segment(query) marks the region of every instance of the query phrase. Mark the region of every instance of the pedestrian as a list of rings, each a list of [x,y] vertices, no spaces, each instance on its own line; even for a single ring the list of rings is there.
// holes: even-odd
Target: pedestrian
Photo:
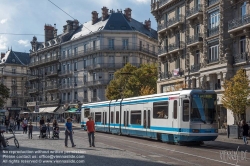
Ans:
[[[23,130],[23,134],[27,134],[27,130],[28,122],[25,117],[22,123],[24,124],[22,124]]]
[[[31,139],[32,139],[32,136],[33,126],[31,121],[28,126],[28,138]]]
[[[242,120],[242,124],[243,134],[243,140],[246,146],[246,144],[248,144],[247,138],[248,134],[249,127],[247,123],[246,124],[245,120]]]
[[[50,125],[48,121],[47,126],[47,133],[50,139]]]
[[[68,145],[68,135],[70,138],[70,140],[73,148],[74,147],[76,146],[73,141],[73,132],[74,134],[72,127],[72,120],[69,116],[67,119],[67,122],[65,124],[65,147],[68,147],[67,143]]]
[[[20,129],[20,124],[21,120],[18,118],[16,122],[18,130]]]
[[[15,121],[11,116],[10,118],[10,126],[9,124],[10,129],[14,130],[15,128]]]
[[[89,147],[93,146],[94,148],[95,146],[94,140],[95,138],[94,132],[95,134],[95,124],[91,116],[88,117],[89,121],[86,122],[87,131],[88,133],[89,143]],[[92,142],[91,140],[92,138]]]
[[[54,119],[53,122],[52,127],[53,125],[53,129],[54,128],[58,127],[58,123],[56,119]]]
[[[6,133],[8,133],[9,125],[10,121],[9,123],[9,118],[7,117],[5,117],[5,121]]]

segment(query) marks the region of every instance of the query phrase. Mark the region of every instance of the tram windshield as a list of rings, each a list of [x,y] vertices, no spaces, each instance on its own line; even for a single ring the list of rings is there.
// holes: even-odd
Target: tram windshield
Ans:
[[[217,95],[215,94],[195,94],[193,95],[192,96],[192,100],[190,116],[192,122],[194,122],[213,123],[215,120],[216,109],[216,105]]]

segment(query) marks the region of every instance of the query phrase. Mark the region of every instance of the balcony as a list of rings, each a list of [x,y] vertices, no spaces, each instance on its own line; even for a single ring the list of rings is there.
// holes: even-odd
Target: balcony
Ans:
[[[161,56],[162,56],[168,52],[168,48],[169,47],[165,46],[158,49],[159,58]]]
[[[207,3],[208,3],[208,7],[213,6],[213,5],[218,3],[220,1],[218,0],[208,0]]]
[[[49,77],[56,76],[58,73],[58,71],[46,71],[45,74],[48,78]]]
[[[246,52],[238,54],[237,53],[234,57],[234,64],[238,63],[247,62],[248,60],[248,53]]]
[[[219,34],[219,26],[217,26],[213,28],[207,30],[207,36],[209,37],[214,36]]]
[[[32,75],[29,77],[29,81],[39,80],[38,79],[40,78],[36,75]]]
[[[59,89],[64,89],[73,88],[73,84],[67,83],[63,84],[62,83],[59,87],[61,88]]]
[[[170,79],[172,77],[172,73],[168,71],[164,72],[161,72],[160,75],[160,79]]]
[[[194,46],[198,44],[203,43],[203,39],[201,34],[197,34],[199,35],[189,36],[187,39],[187,47]]]
[[[58,105],[59,103],[59,99],[55,99],[57,100],[46,101],[42,101],[38,104],[45,106],[43,105]]]
[[[174,77],[179,77],[184,75],[184,70],[180,69],[182,68],[179,68],[172,70],[172,73],[171,71],[161,72],[160,75],[160,79],[170,79]]]
[[[61,76],[72,75],[73,73],[73,71],[69,70],[62,70],[64,71],[60,71],[59,74]]]
[[[33,89],[29,89],[29,93],[38,93],[38,89],[36,88],[31,88]]]
[[[247,15],[240,17],[234,19],[228,22],[228,33],[231,33],[243,30],[244,29],[247,27],[250,27],[250,14],[247,14]]]
[[[122,68],[127,64],[125,63],[98,63],[94,64],[88,65],[87,64],[86,69],[90,71],[98,69],[118,69]],[[138,63],[129,63],[132,65],[136,67],[138,67],[142,64]]]
[[[160,8],[169,3],[172,1],[175,1],[173,0],[159,0],[159,6]]]
[[[57,61],[58,60],[60,59],[58,57],[60,56],[52,56],[52,57],[39,60],[39,61],[30,62],[29,67],[34,67],[40,65],[42,65]]]
[[[157,57],[157,52],[153,50],[145,48],[141,46],[136,46],[128,45],[130,46],[116,45],[112,46],[112,47],[108,45],[101,45],[101,46],[93,48],[89,48],[86,50],[80,51],[75,54],[71,56],[62,56],[60,59],[61,62],[64,61],[75,59],[80,57],[89,55],[94,53],[103,52],[113,53],[117,52],[121,52],[128,53],[135,52],[149,54],[149,55]]]
[[[181,42],[170,44],[169,43],[168,50],[169,52],[167,53],[173,53],[183,49],[185,45],[186,44],[182,41],[179,41]]]
[[[208,63],[210,64],[211,63],[215,63],[219,61],[219,58],[215,58],[211,59],[208,59]]]
[[[10,96],[12,98],[22,97],[22,95],[20,94],[14,93],[10,93],[9,97]]]
[[[93,86],[103,85],[107,85],[110,81],[111,80],[96,80],[92,81],[88,81],[86,82],[86,86],[90,87]]]
[[[195,18],[199,15],[202,15],[203,13],[203,5],[201,4],[198,5],[193,7],[187,10],[186,14],[187,20]]]
[[[158,25],[157,29],[159,33],[164,32],[162,31],[168,30],[172,28],[176,27],[184,22],[184,17],[185,16],[181,15],[179,17],[177,16],[170,19],[166,22],[165,22],[162,24],[158,24]]]
[[[195,64],[191,65],[190,70],[191,73],[196,72],[198,72],[200,70],[201,64],[199,63],[200,64]]]
[[[57,90],[58,89],[58,85],[54,84],[56,85],[50,85],[46,87],[46,91],[50,91]]]

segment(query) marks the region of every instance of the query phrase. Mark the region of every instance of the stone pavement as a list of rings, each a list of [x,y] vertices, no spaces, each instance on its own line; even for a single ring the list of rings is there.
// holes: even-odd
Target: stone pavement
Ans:
[[[71,142],[68,143],[68,148],[64,146],[64,132],[60,132],[60,139],[38,139],[39,131],[35,130],[33,133],[33,139],[28,139],[28,135],[23,133],[22,131],[16,131],[16,136],[18,140],[20,145],[19,149],[15,147],[13,139],[9,140],[10,146],[4,149],[0,149],[0,165],[9,166],[15,165],[22,166],[34,166],[32,165],[41,166],[46,166],[63,165],[67,163],[69,165],[87,165],[96,166],[100,165],[103,166],[107,165],[112,166],[120,165],[118,166],[134,165],[143,166],[166,165],[161,163],[153,162],[146,158],[138,155],[134,153],[125,151],[121,149],[114,147],[98,142],[96,142],[96,147],[91,149],[88,145],[87,135],[86,133],[76,129],[74,136],[75,148],[71,148]],[[10,134],[5,134],[5,138],[11,136]]]

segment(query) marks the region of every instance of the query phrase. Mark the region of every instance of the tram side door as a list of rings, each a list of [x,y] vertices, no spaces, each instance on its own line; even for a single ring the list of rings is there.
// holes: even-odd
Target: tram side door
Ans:
[[[150,135],[149,134],[148,132],[150,129],[150,125],[151,121],[150,123],[151,113],[151,109],[149,108],[144,108],[143,111],[144,109],[143,114],[143,128],[144,128],[146,132],[146,136]]]
[[[107,131],[108,130],[107,121],[107,113],[108,112],[104,111],[102,113],[102,121],[104,129],[104,131]]]
[[[176,100],[173,100],[172,105],[173,103],[172,107],[173,105],[172,109],[173,107],[172,111],[173,109],[172,114],[172,127],[176,129],[179,128],[178,122],[179,118],[179,113],[180,115],[179,108],[179,103],[178,102],[180,101]]]
[[[128,134],[128,131],[127,131],[129,123],[129,110],[126,110],[122,113],[124,113],[124,117],[123,115],[124,121],[124,133],[127,134]]]

